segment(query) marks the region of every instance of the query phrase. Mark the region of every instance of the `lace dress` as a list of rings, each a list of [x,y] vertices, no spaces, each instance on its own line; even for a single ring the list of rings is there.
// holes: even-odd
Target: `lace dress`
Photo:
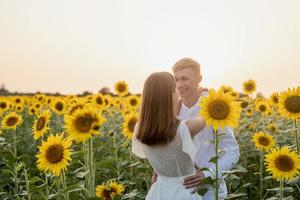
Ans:
[[[195,157],[197,150],[197,145],[196,141],[197,140],[193,141],[190,134],[185,122],[181,122],[178,127],[176,134],[173,140],[166,145],[154,146],[149,146],[140,142],[140,141],[136,139],[136,130],[133,137],[132,146],[132,150],[134,154],[141,158],[147,158],[149,162],[155,171],[158,175],[157,180],[151,187],[146,197],[146,200],[202,200],[202,197],[196,193],[197,194],[191,194],[192,189],[186,189],[183,185],[183,179],[187,176],[195,174]]]

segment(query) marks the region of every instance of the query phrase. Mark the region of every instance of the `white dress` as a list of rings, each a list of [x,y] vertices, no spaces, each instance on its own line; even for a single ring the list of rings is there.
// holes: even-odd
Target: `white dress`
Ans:
[[[146,200],[202,200],[202,197],[196,193],[195,194],[191,194],[192,189],[186,189],[183,185],[183,179],[188,176],[195,174],[195,157],[197,150],[197,145],[196,140],[193,141],[190,134],[185,122],[181,122],[178,127],[176,134],[173,140],[166,145],[154,146],[149,146],[140,142],[140,141],[136,139],[137,125],[135,129],[133,137],[132,145],[132,149],[133,153],[142,158],[147,158],[149,162],[155,171],[158,175],[157,180],[151,187],[146,197]]]

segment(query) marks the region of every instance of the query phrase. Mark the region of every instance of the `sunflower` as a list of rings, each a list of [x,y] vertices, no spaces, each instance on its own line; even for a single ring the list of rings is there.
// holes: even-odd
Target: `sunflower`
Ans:
[[[70,148],[72,144],[71,140],[67,138],[63,139],[63,134],[52,135],[52,134],[48,137],[47,141],[43,141],[41,146],[39,146],[39,153],[36,157],[38,158],[37,162],[37,166],[39,170],[47,172],[48,171],[49,171],[56,176],[59,176],[62,170],[66,170],[71,160],[71,150]]]
[[[225,126],[229,126],[236,127],[238,124],[240,113],[241,110],[239,105],[229,93],[224,94],[223,90],[216,91],[212,89],[212,90],[209,91],[209,96],[202,99],[201,98],[200,107],[201,109],[199,114],[205,118],[208,125],[212,125],[215,130],[219,128],[219,127],[224,128]]]
[[[125,115],[123,125],[122,124],[123,130],[123,135],[128,139],[132,139],[132,137],[136,123],[138,122],[138,115],[134,112],[131,113],[127,115]]]
[[[3,117],[2,122],[2,128],[5,129],[11,129],[16,130],[17,126],[19,126],[23,121],[21,115],[20,115],[15,112],[10,112],[8,113]]]
[[[37,113],[37,111],[35,107],[34,106],[30,106],[29,109],[29,114],[32,115],[36,115]]]
[[[35,121],[33,126],[32,128],[34,139],[36,140],[38,139],[46,133],[49,129],[49,123],[51,115],[50,111],[48,110],[44,110],[38,117]]]
[[[4,112],[8,110],[10,106],[10,104],[9,100],[3,98],[3,100],[1,97],[0,102],[0,112]]]
[[[118,183],[114,181],[110,181],[109,183],[103,184],[96,187],[96,196],[105,200],[112,200],[115,196],[120,195],[124,192],[125,189],[123,185]]]
[[[279,181],[280,180],[290,180],[295,176],[300,174],[299,169],[300,171],[300,158],[295,151],[289,150],[288,147],[281,147],[283,148],[272,149],[270,153],[266,155],[265,159],[267,167],[266,166],[266,171],[268,171],[272,173],[273,178]]]
[[[294,119],[295,120],[300,118],[300,87],[296,87],[298,88],[289,89],[281,94],[279,98],[279,111],[282,116],[290,119]]]
[[[115,90],[116,93],[120,96],[126,96],[128,93],[128,84],[124,81],[120,81],[116,82],[114,86]]]
[[[279,94],[276,92],[272,93],[272,94],[269,98],[269,102],[273,105],[277,105],[279,102]]]
[[[74,102],[70,104],[67,108],[67,112],[66,113],[67,115],[71,115],[77,110],[82,109],[85,105],[84,101],[80,100],[81,101]]]
[[[65,101],[64,100],[60,98],[57,98],[53,100],[52,105],[52,109],[56,114],[61,115],[65,113],[66,109],[67,106]]]
[[[263,114],[264,115],[268,115],[270,111],[270,107],[269,103],[265,100],[260,100],[262,101],[258,101],[254,104],[256,104],[256,111],[257,111]]]
[[[254,80],[250,79],[250,80],[244,82],[243,85],[243,90],[245,94],[250,94],[256,91],[256,82]]]
[[[139,97],[135,95],[129,95],[131,96],[127,97],[127,104],[130,108],[135,109],[136,109],[140,106],[140,102],[141,102]]]
[[[253,115],[253,109],[251,108],[247,108],[246,112],[247,114],[247,116],[249,116]]]
[[[105,122],[105,118],[103,117],[101,112],[98,112],[98,109],[95,108],[88,104],[86,105],[82,109],[78,109],[71,115],[66,115],[65,125],[68,135],[78,143],[80,142],[84,142],[89,139],[92,135],[99,133],[100,126]]]
[[[13,102],[16,104],[23,104],[24,101],[21,97],[17,96],[16,98],[15,96]]]
[[[275,133],[277,130],[277,126],[275,124],[271,123],[269,124],[268,125],[268,129],[273,133]]]
[[[18,112],[22,112],[24,109],[24,105],[20,104],[21,105],[16,105],[15,110]]]
[[[249,104],[249,102],[247,101],[242,101],[240,104],[241,108],[247,108]]]
[[[232,87],[231,86],[223,85],[220,87],[220,91],[221,89],[224,93],[233,92],[234,91]]]
[[[262,132],[258,132],[253,135],[252,140],[254,143],[257,149],[261,150],[268,151],[275,145],[275,141],[273,137],[273,136],[270,135]]]
[[[94,105],[95,105],[100,108],[102,108],[100,109],[104,108],[105,104],[104,96],[100,93],[98,94],[93,96],[93,101]]]

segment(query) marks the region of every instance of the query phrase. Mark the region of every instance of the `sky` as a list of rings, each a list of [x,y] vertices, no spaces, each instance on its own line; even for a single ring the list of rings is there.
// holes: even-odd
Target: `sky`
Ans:
[[[59,92],[65,94],[75,94],[87,91],[97,93],[102,87],[106,86],[112,89],[115,82],[119,80],[125,80],[129,85],[130,91],[134,93],[142,93],[143,83],[149,74],[156,71],[171,71],[172,65],[178,60],[184,57],[190,57],[197,60],[200,64],[203,77],[202,87],[217,88],[224,84],[232,86],[236,90],[241,91],[243,82],[249,79],[254,79],[257,83],[258,90],[267,96],[276,91],[282,91],[290,87],[300,86],[300,0],[205,0],[93,0],[0,0],[0,84],[4,84],[8,90],[22,92]]]

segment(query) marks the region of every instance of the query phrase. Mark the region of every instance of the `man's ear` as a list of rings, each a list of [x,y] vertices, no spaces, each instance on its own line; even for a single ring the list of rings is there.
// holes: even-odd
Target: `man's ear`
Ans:
[[[199,78],[199,84],[202,80],[202,75],[200,73]]]

